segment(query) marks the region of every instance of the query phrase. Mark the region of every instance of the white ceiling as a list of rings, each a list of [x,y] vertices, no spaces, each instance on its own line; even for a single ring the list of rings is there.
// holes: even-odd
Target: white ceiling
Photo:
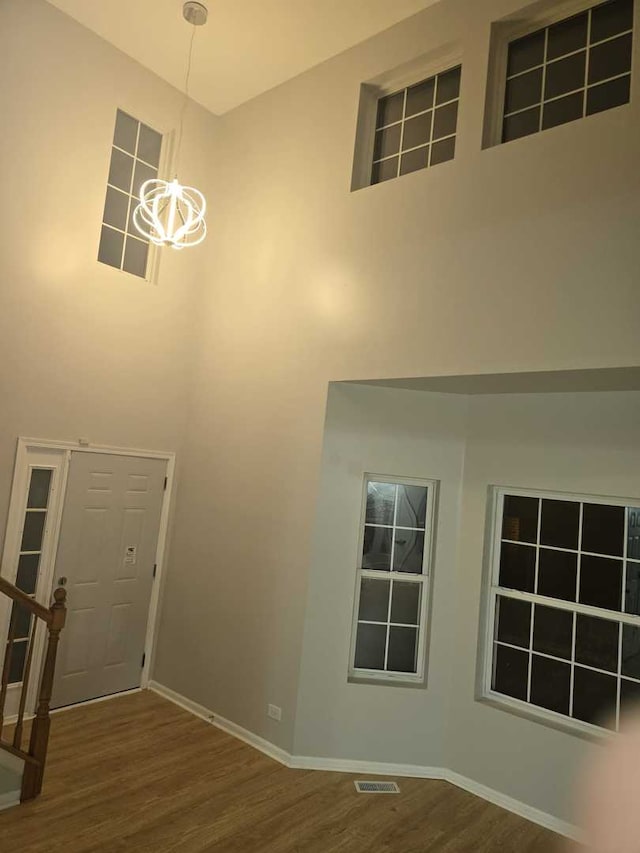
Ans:
[[[209,10],[208,24],[196,30],[190,88],[191,97],[216,114],[221,114],[289,79],[431,5],[438,0],[204,0]],[[185,70],[191,27],[182,19],[182,0],[48,0],[54,5],[178,88],[184,89]]]

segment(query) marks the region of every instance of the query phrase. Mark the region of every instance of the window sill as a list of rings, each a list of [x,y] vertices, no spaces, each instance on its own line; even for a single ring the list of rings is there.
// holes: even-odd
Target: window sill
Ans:
[[[515,699],[509,699],[498,694],[488,693],[475,696],[475,701],[479,703],[504,712],[509,713],[527,720],[592,742],[601,743],[615,736],[615,731],[563,716],[554,712],[532,706]]]
[[[378,677],[366,674],[359,674],[353,673],[348,676],[347,681],[350,684],[359,684],[389,687],[415,688],[422,689],[426,689],[426,679],[421,677],[415,676],[412,678],[406,678],[386,676],[382,676]]]

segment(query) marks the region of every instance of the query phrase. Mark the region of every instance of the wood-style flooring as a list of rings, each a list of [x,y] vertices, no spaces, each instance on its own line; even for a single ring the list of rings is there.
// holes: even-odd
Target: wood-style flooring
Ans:
[[[69,710],[53,716],[50,755],[42,797],[0,814],[0,850],[9,853],[133,853],[138,851],[196,853],[417,853],[430,850],[445,853],[551,853],[565,848],[560,839],[552,833],[442,781],[399,778],[400,795],[366,795],[355,792],[352,774],[287,769],[250,747],[152,693],[144,692]]]

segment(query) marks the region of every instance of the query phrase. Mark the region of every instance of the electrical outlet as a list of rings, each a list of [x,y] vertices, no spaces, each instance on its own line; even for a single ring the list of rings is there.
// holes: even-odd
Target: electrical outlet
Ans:
[[[282,717],[282,709],[277,706],[272,704],[268,704],[267,714],[271,718],[277,721],[281,721]]]

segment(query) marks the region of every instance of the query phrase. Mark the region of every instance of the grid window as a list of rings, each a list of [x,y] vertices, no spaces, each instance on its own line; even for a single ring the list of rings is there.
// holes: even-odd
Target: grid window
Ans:
[[[627,103],[630,99],[633,16],[633,0],[610,0],[571,17],[511,42],[508,47],[507,72],[502,131],[502,142],[509,141]]]
[[[606,728],[617,729],[625,703],[640,697],[640,500],[635,507],[622,499],[577,497],[545,493],[497,490],[494,550],[490,599],[491,609],[488,664],[485,683],[486,695],[506,697],[563,717]]]
[[[35,595],[46,527],[46,523],[53,472],[51,468],[35,468],[31,469],[15,585],[22,591],[34,599]],[[14,640],[9,671],[9,683],[19,683],[22,679],[27,654],[32,621],[32,616],[24,606],[14,602],[11,619]]]
[[[462,67],[458,66],[393,94],[380,98],[378,102],[371,183],[375,184],[411,172],[454,159],[461,72]]]
[[[351,674],[358,677],[408,681],[419,681],[423,679],[425,650],[425,626],[431,531],[433,525],[435,481],[410,481],[367,477],[356,586],[356,599],[352,643]]]
[[[99,261],[142,278],[146,278],[149,252],[149,241],[141,236],[133,222],[133,213],[139,201],[140,186],[147,180],[157,178],[162,144],[162,135],[121,110],[117,110],[98,256]]]

